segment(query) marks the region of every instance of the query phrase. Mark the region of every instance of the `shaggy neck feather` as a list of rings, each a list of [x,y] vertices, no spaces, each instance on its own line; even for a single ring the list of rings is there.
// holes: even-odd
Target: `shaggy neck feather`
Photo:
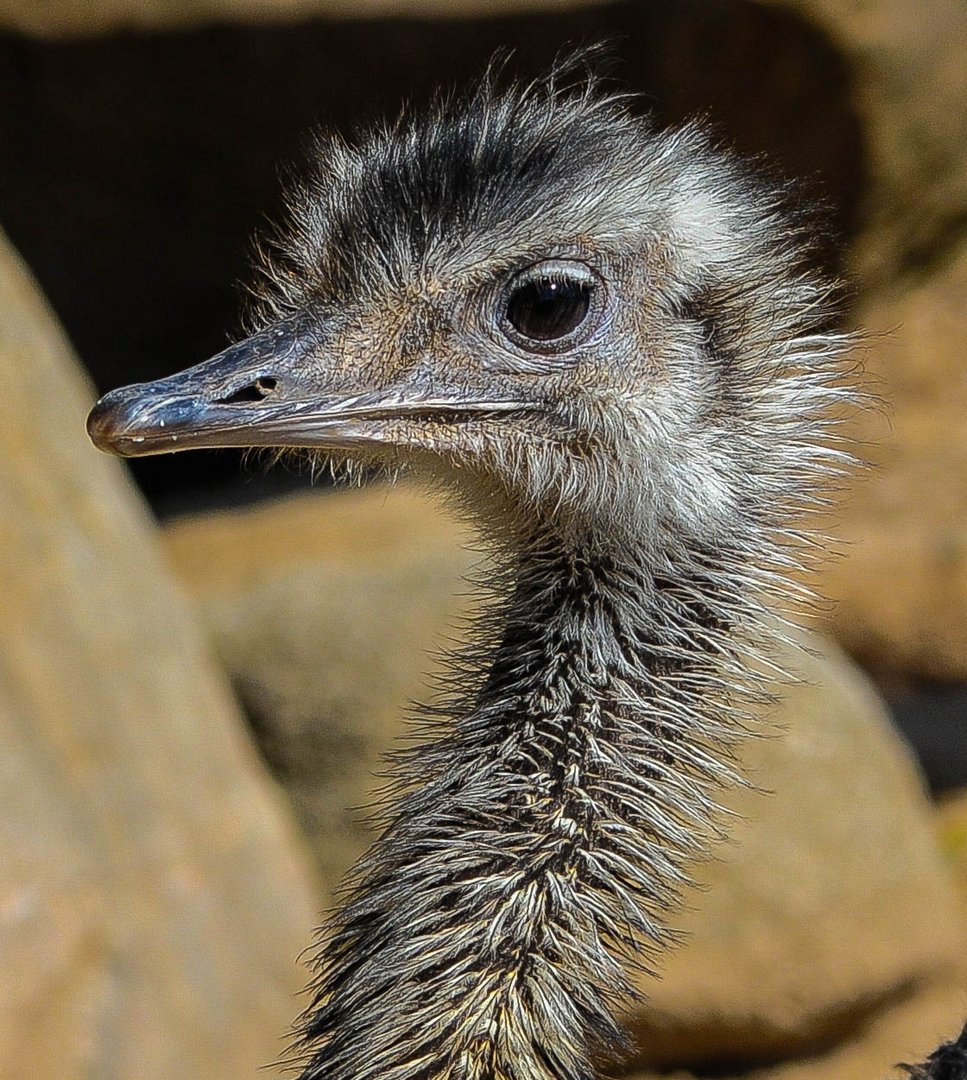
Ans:
[[[624,1048],[614,1011],[631,993],[627,965],[646,967],[668,938],[662,919],[683,879],[681,863],[700,846],[714,808],[706,789],[729,773],[721,761],[734,727],[722,691],[724,625],[711,576],[703,582],[696,562],[674,587],[633,550],[620,560],[567,550],[546,537],[534,537],[507,559],[514,578],[495,614],[481,623],[481,640],[451,665],[453,686],[465,688],[439,716],[425,720],[425,738],[397,761],[396,793],[382,837],[356,869],[349,902],[333,921],[304,1034],[314,1054],[302,1080],[591,1080],[594,1060]]]

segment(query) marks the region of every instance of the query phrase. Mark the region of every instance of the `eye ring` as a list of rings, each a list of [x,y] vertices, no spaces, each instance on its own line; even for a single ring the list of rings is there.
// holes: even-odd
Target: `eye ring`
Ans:
[[[534,263],[514,275],[501,292],[499,299],[498,324],[501,331],[513,344],[526,351],[547,354],[564,353],[587,339],[597,326],[605,305],[605,290],[600,277],[586,264],[580,261],[554,259]]]

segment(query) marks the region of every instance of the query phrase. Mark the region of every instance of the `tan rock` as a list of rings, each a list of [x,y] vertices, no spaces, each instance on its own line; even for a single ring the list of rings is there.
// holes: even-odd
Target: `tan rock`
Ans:
[[[899,1062],[920,1063],[943,1041],[956,1037],[967,1013],[967,954],[954,940],[949,951],[954,967],[949,975],[937,974],[914,986],[911,993],[888,1005],[851,1037],[828,1051],[772,1068],[742,1075],[744,1080],[885,1080],[889,1077],[900,1080],[901,1074],[890,1067]],[[961,911],[961,925],[967,932],[967,793],[947,799],[935,815],[941,852],[947,865],[953,869]],[[929,909],[923,912],[921,919],[931,918]]]
[[[291,796],[328,882],[334,885],[371,838],[360,808],[372,799],[382,754],[400,731],[407,702],[427,697],[428,652],[439,644],[465,606],[459,579],[473,561],[463,548],[468,533],[424,498],[403,489],[375,489],[292,497],[242,512],[203,515],[174,522],[165,529],[170,554],[194,594],[269,759]]]
[[[91,1077],[144,1080],[253,1078],[280,1053],[304,975],[296,963],[319,905],[299,840],[280,797],[266,778],[204,639],[164,565],[152,523],[117,462],[95,453],[82,430],[91,395],[65,342],[19,261],[0,238],[0,352],[5,410],[0,459],[0,865],[0,1079],[75,1080]]]
[[[853,652],[873,667],[941,679],[967,679],[967,357],[964,344],[967,340],[967,249],[966,245],[943,270],[908,293],[894,293],[870,302],[859,318],[873,334],[865,361],[891,407],[891,423],[871,412],[862,419],[858,432],[874,470],[852,487],[837,531],[845,538],[844,557],[826,567],[822,590],[837,602],[832,612],[832,632]]]
[[[902,1080],[906,1075],[895,1068],[896,1064],[921,1062],[943,1041],[956,1036],[962,1024],[967,980],[948,978],[927,982],[895,1001],[887,1003],[848,1037],[830,1047],[815,1047],[808,1053],[769,1067],[743,1070],[731,1080]],[[678,1071],[658,1074],[646,1071],[628,1073],[625,1080],[705,1080],[709,1073]],[[714,1075],[721,1080],[727,1077],[727,1073],[716,1071]]]
[[[653,1064],[750,1062],[796,1056],[839,1041],[920,980],[948,975],[964,950],[967,934],[934,837],[931,814],[918,772],[867,679],[832,645],[822,644],[822,654],[798,659],[802,680],[789,688],[777,716],[787,734],[751,744],[745,755],[751,777],[766,793],[746,790],[730,793],[726,804],[738,814],[730,844],[696,874],[698,888],[688,896],[689,910],[677,922],[687,934],[684,946],[669,956],[661,981],[645,988],[649,1000],[634,1024],[644,1061]]]
[[[861,1026],[829,1047],[815,1047],[813,1051],[773,1066],[742,1071],[741,1080],[898,1080],[904,1075],[892,1067],[896,1064],[922,1062],[943,1041],[956,1037],[967,1011],[967,956],[954,941],[951,948],[952,970],[947,974],[939,973],[928,977],[886,1003]],[[961,926],[967,931],[967,792],[945,800],[935,815],[943,859],[953,868],[962,913]],[[679,1071],[661,1074],[661,1080],[699,1080],[700,1074]],[[627,1080],[658,1080],[657,1074],[638,1070],[628,1075]],[[927,909],[920,919],[930,918],[933,914]]]
[[[797,10],[829,33],[851,68],[854,105],[863,127],[868,158],[863,198],[863,225],[850,258],[862,292],[856,321],[875,333],[869,363],[891,408],[892,426],[867,422],[860,429],[872,446],[867,453],[879,467],[872,480],[853,491],[841,516],[849,543],[846,560],[830,569],[827,592],[840,601],[832,630],[849,649],[885,673],[945,679],[967,679],[967,434],[967,367],[965,363],[967,252],[962,239],[967,203],[967,10],[963,0],[877,0],[774,0]]]
[[[854,254],[854,264],[866,288],[879,288],[902,277],[916,277],[926,266],[935,265],[962,234],[962,224],[967,207],[967,64],[967,6],[960,0],[876,0],[770,0],[799,11],[829,34],[852,68],[853,99],[864,130],[868,159],[865,195],[865,224]]]
[[[678,922],[690,934],[686,946],[669,958],[663,981],[648,985],[649,1003],[632,1021],[644,1048],[639,1065],[781,1057],[834,1042],[926,974],[947,968],[962,939],[949,881],[944,877],[919,776],[868,681],[832,646],[823,646],[823,657],[790,657],[806,678],[790,688],[777,720],[789,728],[785,737],[756,741],[748,750],[755,782],[775,794],[735,793],[730,802],[739,813],[734,842],[700,873],[701,884]],[[346,844],[339,836],[344,805],[366,802],[378,753],[399,730],[401,704],[417,687],[427,645],[464,606],[448,598],[468,560],[453,547],[465,535],[424,498],[402,490],[306,496],[252,511],[186,520],[168,528],[169,550],[185,570],[223,656],[287,786],[293,791],[327,875],[336,873],[367,838],[360,824]]]
[[[967,925],[967,790],[944,800],[938,811],[938,825],[941,850],[954,875],[965,910],[965,925]]]

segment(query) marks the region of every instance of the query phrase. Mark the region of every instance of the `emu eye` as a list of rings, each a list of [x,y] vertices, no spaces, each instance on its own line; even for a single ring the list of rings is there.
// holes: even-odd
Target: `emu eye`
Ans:
[[[532,266],[514,278],[505,294],[502,322],[505,332],[522,347],[539,349],[567,343],[589,321],[589,316],[594,308],[596,278],[585,264],[550,261]]]
[[[530,281],[516,288],[509,298],[507,306],[507,319],[516,330],[525,337],[538,341],[550,341],[566,336],[578,327],[586,317],[590,307],[590,287],[588,283],[547,277]]]

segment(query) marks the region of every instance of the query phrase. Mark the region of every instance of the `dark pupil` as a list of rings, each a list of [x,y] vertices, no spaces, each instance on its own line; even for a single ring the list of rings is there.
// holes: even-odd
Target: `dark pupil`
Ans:
[[[583,282],[547,278],[534,280],[521,285],[511,295],[507,308],[507,318],[513,327],[525,337],[539,341],[549,341],[566,336],[581,324],[588,312],[590,304],[590,285]]]

